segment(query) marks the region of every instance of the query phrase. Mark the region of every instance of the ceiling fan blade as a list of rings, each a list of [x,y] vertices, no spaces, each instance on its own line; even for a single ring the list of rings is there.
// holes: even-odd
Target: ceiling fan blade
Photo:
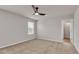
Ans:
[[[39,13],[39,15],[43,15],[43,16],[47,14],[41,13]]]
[[[32,4],[32,8],[35,8],[34,4],[33,6]]]
[[[34,11],[35,12],[36,12],[36,8],[33,4],[32,7]]]
[[[34,12],[38,13],[38,9],[40,8],[36,7],[36,11]]]

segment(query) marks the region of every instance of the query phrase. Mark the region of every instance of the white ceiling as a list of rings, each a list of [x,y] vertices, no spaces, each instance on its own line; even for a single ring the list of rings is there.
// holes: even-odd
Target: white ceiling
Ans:
[[[45,16],[36,16],[31,14],[33,14],[33,10],[31,6],[32,5],[0,5],[0,9],[4,9],[9,11],[12,12],[22,15],[28,17],[39,20],[40,19],[44,19],[52,17],[65,16],[69,15],[73,15],[75,13],[77,6],[75,5],[76,6],[72,5],[35,5],[39,7],[39,12],[42,12],[48,14]]]

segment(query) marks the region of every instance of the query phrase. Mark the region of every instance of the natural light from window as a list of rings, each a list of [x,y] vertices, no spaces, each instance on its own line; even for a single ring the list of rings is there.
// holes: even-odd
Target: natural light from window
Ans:
[[[28,34],[34,34],[34,23],[32,22],[28,22]]]

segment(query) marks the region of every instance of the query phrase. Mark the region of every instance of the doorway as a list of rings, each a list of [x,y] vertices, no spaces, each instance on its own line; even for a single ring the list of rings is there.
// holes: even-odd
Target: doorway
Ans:
[[[68,22],[64,22],[64,42],[70,42],[70,24],[72,23]]]
[[[74,42],[74,38],[73,34],[74,36],[73,24],[74,24],[73,19],[70,19],[66,20],[62,20],[61,25],[61,38],[63,42],[69,42],[73,43]]]

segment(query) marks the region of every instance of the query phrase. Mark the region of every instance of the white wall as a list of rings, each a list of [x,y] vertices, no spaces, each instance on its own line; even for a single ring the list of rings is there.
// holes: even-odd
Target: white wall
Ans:
[[[69,20],[73,17],[69,16],[70,17],[66,16],[68,17],[62,17],[52,18],[40,20],[38,22],[38,38],[40,39],[44,39],[54,41],[62,42],[63,41],[62,34],[63,36],[62,31],[62,23],[61,25],[63,19],[64,20]]]
[[[75,46],[79,53],[79,5],[74,16],[74,42]]]
[[[4,47],[15,44],[29,40],[36,38],[35,37],[35,35],[28,35],[27,32],[27,22],[30,21],[34,22],[35,21],[29,18],[24,17],[10,12],[4,10],[0,10],[0,48]]]

